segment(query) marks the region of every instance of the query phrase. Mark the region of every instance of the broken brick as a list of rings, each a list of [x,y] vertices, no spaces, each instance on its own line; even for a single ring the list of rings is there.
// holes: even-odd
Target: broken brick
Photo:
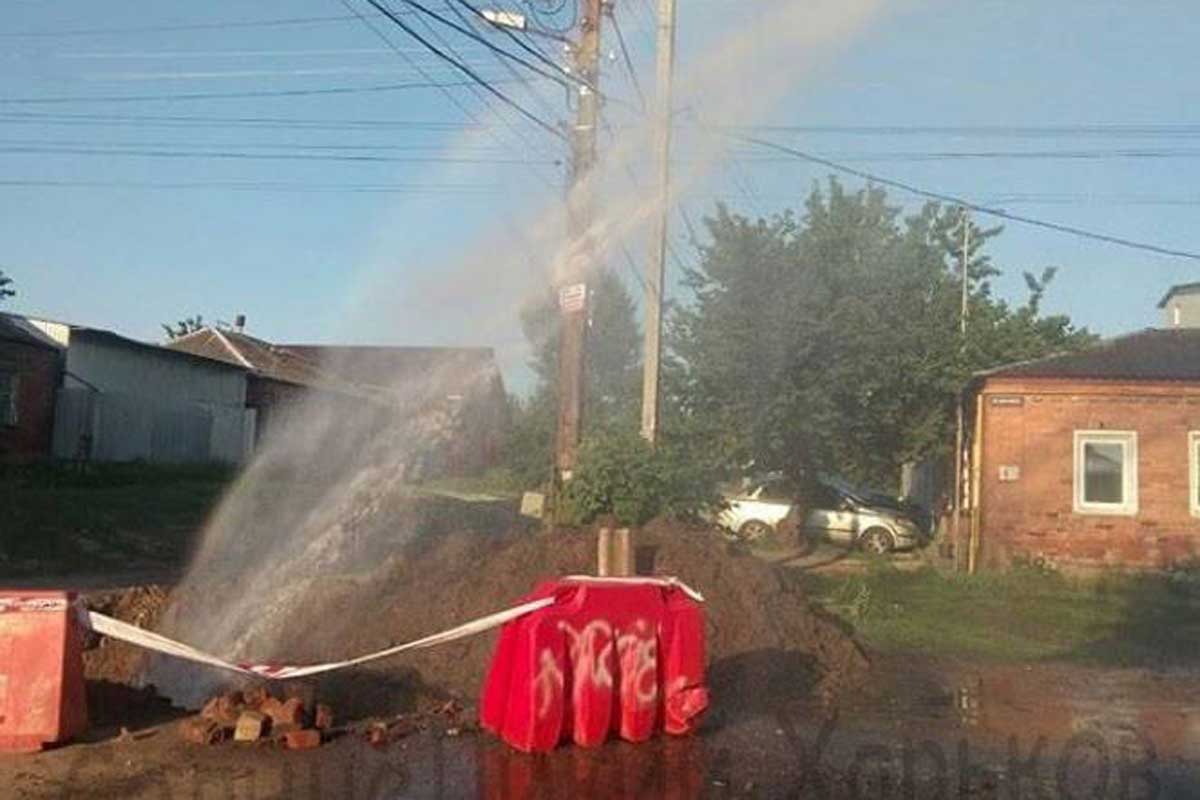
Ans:
[[[206,703],[201,712],[201,717],[212,721],[226,728],[234,728],[244,706],[243,698],[241,692],[234,691],[214,697]]]
[[[297,730],[289,731],[284,738],[284,742],[287,749],[294,750],[302,750],[313,749],[319,747],[321,743],[321,732],[314,729]]]
[[[244,711],[238,720],[233,737],[235,741],[252,742],[261,739],[266,731],[267,723],[267,716],[257,711]]]
[[[264,703],[270,696],[265,687],[259,686],[255,686],[243,691],[243,698],[245,706],[250,710],[259,711]]]
[[[323,731],[327,731],[333,727],[334,720],[332,708],[324,704],[318,704],[315,709],[314,718],[314,727],[319,730]]]
[[[211,745],[219,743],[225,739],[226,733],[224,727],[215,721],[201,716],[196,716],[183,721],[179,728],[181,737],[188,742],[199,745]]]
[[[268,697],[258,709],[270,718],[273,724],[286,724],[301,725],[304,720],[304,704],[297,698],[292,698],[282,702],[272,697]]]
[[[377,748],[381,748],[385,746],[389,743],[389,735],[388,726],[381,722],[373,722],[366,727],[365,736],[367,743]]]

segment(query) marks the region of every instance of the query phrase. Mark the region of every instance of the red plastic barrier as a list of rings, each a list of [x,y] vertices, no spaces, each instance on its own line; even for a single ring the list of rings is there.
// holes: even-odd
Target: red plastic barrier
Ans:
[[[701,607],[678,588],[648,582],[565,579],[542,584],[521,602],[553,596],[557,603],[504,625],[484,688],[481,712],[481,724],[520,751],[549,751],[567,737],[584,746],[598,746],[613,732],[631,743],[647,740],[658,728],[679,736],[695,729],[709,701],[704,682],[704,622]]]
[[[0,751],[35,752],[47,744],[65,741],[83,732],[88,724],[82,662],[82,632],[76,621],[73,594],[59,591],[0,591]]]

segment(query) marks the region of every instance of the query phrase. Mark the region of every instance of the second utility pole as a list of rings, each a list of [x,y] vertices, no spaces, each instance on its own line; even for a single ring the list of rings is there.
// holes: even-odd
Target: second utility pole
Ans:
[[[602,0],[579,0],[583,8],[580,41],[573,47],[576,76],[579,80],[577,119],[570,133],[571,157],[567,202],[568,248],[565,269],[558,276],[560,319],[558,365],[558,396],[559,404],[555,453],[555,486],[556,502],[563,484],[571,479],[576,464],[582,424],[588,308],[588,289],[586,281],[594,266],[595,246],[592,240],[593,210],[592,172],[595,165],[599,106],[598,87]],[[555,503],[555,514],[559,513],[560,503]]]
[[[658,439],[660,410],[661,344],[665,259],[668,231],[672,88],[674,60],[676,0],[660,0],[657,41],[656,102],[654,112],[654,155],[657,163],[654,208],[646,282],[643,379],[642,436],[653,445]]]

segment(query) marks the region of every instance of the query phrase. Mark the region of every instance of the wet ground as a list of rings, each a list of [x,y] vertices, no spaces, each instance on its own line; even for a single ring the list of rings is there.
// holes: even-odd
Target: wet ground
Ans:
[[[313,752],[286,752],[265,746],[228,744],[206,748],[182,743],[174,729],[178,721],[154,722],[123,737],[115,730],[93,731],[87,742],[36,755],[0,757],[0,786],[4,797],[189,797],[503,798],[914,797],[1200,797],[1200,674],[1088,669],[1058,664],[994,665],[932,661],[923,657],[888,657],[877,662],[873,685],[829,714],[802,704],[778,706],[722,699],[700,735],[683,739],[660,738],[639,746],[616,742],[594,751],[565,746],[549,755],[518,754],[483,732],[452,735],[437,729],[420,732],[380,750],[349,734]]]

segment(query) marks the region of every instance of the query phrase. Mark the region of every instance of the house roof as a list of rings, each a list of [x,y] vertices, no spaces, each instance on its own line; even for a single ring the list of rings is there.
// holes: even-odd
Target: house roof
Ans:
[[[170,349],[237,366],[266,378],[297,385],[346,390],[354,389],[337,376],[323,369],[314,361],[290,350],[240,332],[206,327],[198,331],[176,338],[166,345]]]
[[[344,379],[358,383],[386,387],[413,383],[436,374],[438,386],[448,393],[465,393],[478,386],[481,380],[501,378],[492,347],[407,347],[385,346],[341,346],[302,344],[286,344],[283,348],[309,359]]]
[[[1095,346],[1083,350],[1000,367],[979,373],[978,378],[1001,377],[1152,381],[1200,381],[1200,329],[1175,328],[1171,329],[1149,329],[1106,340]]]
[[[435,385],[438,392],[465,394],[478,386],[481,379],[500,380],[492,348],[401,347],[379,346],[344,346],[301,344],[274,344],[237,331],[206,327],[171,341],[167,347],[241,367],[263,377],[292,384],[378,398],[400,385]],[[435,384],[429,384],[429,378],[435,374],[439,377]]]
[[[51,350],[61,350],[62,346],[23,317],[4,313],[0,313],[0,340],[8,341]]]
[[[71,337],[89,338],[128,348],[186,360],[208,367],[225,368],[227,364],[213,364],[211,360],[201,358],[189,352],[172,350],[157,344],[130,338],[105,329],[11,314],[0,314],[0,339],[22,341],[26,343],[58,350],[66,350],[69,346],[50,336],[38,324],[52,323],[69,330]]]
[[[1200,292],[1200,282],[1192,282],[1190,283],[1178,284],[1170,287],[1158,304],[1158,308],[1164,308],[1173,296],[1177,294],[1191,294]]]

